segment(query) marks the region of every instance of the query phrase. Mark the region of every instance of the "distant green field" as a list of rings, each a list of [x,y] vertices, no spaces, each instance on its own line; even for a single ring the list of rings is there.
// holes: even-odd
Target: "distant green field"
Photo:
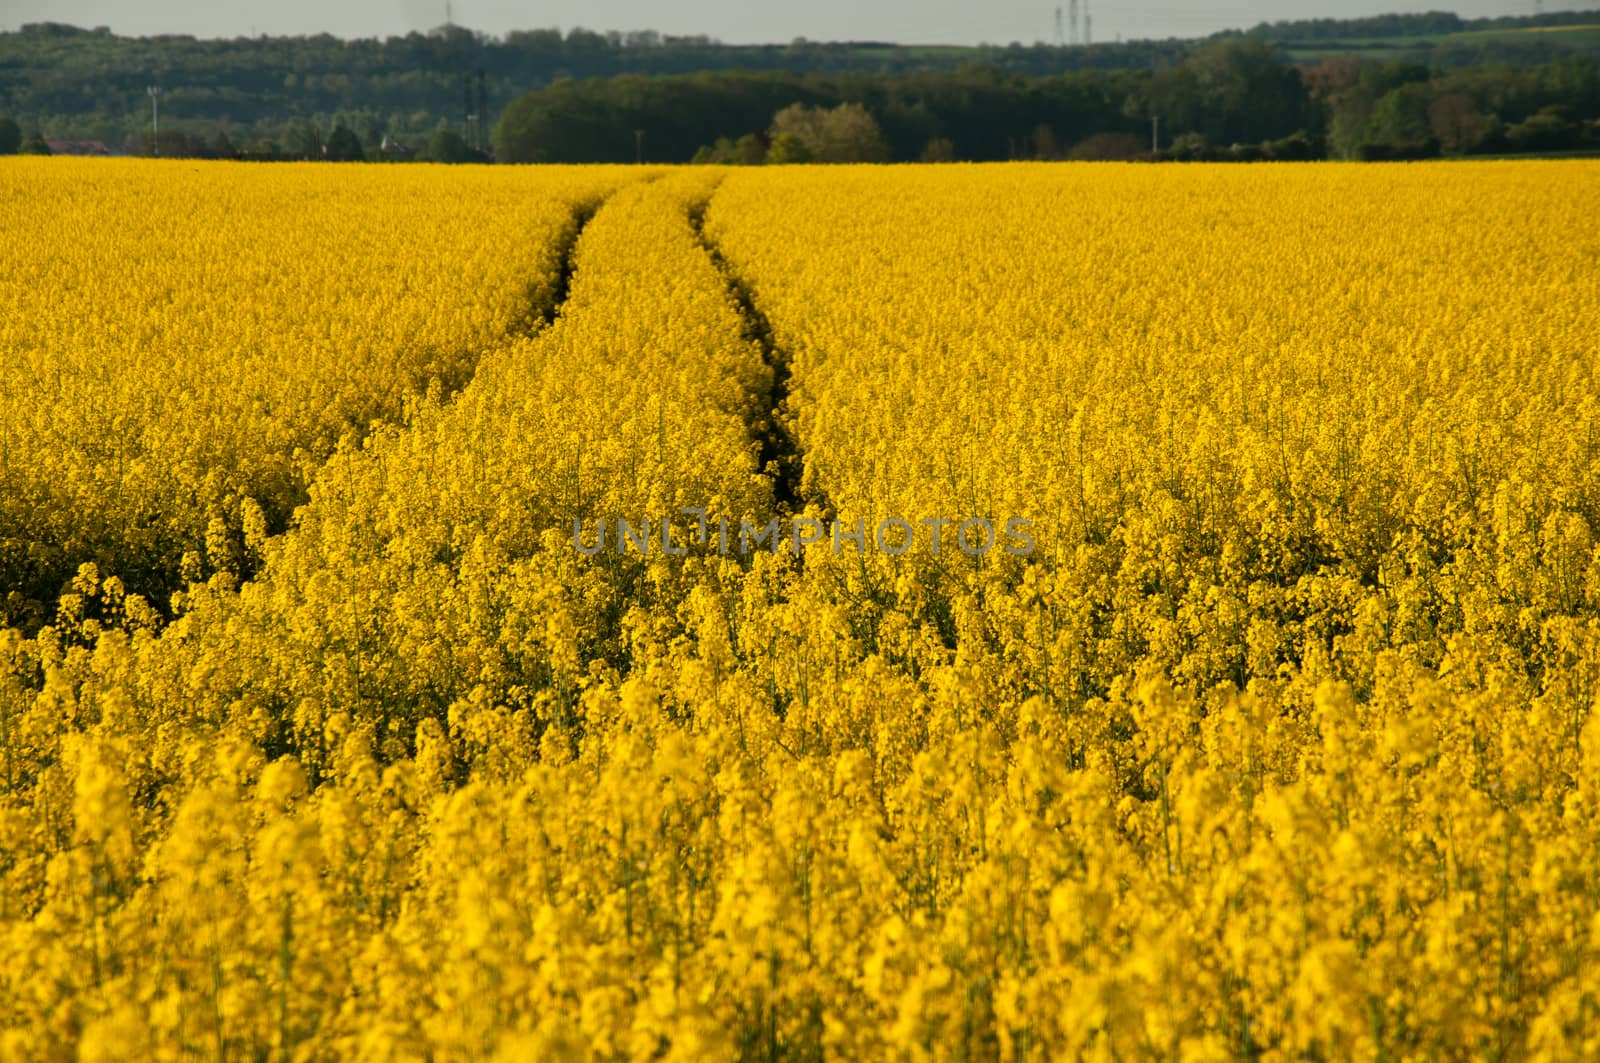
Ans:
[[[1331,55],[1354,54],[1372,58],[1392,58],[1451,43],[1478,44],[1490,41],[1526,41],[1532,38],[1579,48],[1600,48],[1600,23],[1574,26],[1536,27],[1466,31],[1448,34],[1359,38],[1331,41],[1284,41],[1286,50],[1296,59],[1313,59]]]
[[[1448,39],[1462,38],[1485,39],[1503,38],[1510,39],[1531,35],[1552,36],[1564,40],[1571,39],[1578,43],[1589,43],[1600,41],[1600,23],[1566,26],[1532,27],[1496,30],[1465,31],[1448,35]]]

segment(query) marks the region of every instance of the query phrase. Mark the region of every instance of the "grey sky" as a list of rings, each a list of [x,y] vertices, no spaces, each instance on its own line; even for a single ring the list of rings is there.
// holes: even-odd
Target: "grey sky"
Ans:
[[[655,29],[667,33],[701,33],[730,42],[785,42],[801,35],[816,40],[888,40],[909,43],[1007,43],[1054,39],[1054,7],[1070,8],[1070,0],[729,0],[677,0],[669,5],[645,0],[568,0],[536,3],[513,0],[452,0],[455,23],[496,34],[512,29],[581,26],[597,30]],[[63,0],[0,0],[0,29],[14,29],[27,22],[56,21],[87,27],[106,25],[121,34],[185,33],[203,37],[327,32],[346,37],[386,36],[431,28],[445,21],[445,0]],[[1462,0],[1408,4],[1373,0],[1231,0],[1201,6],[1164,0],[1099,1],[1092,4],[1092,35],[1096,42],[1144,37],[1197,36],[1220,29],[1285,18],[1365,15],[1393,11],[1452,10],[1466,16],[1534,13],[1535,1]],[[1551,2],[1550,10],[1588,5]]]

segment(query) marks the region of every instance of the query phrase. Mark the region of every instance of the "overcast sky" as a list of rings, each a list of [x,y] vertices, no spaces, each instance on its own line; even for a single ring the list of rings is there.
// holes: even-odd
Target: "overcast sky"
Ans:
[[[513,0],[450,0],[455,23],[498,35],[512,29],[580,26],[601,31],[650,29],[677,34],[704,34],[729,42],[785,42],[802,36],[817,40],[883,40],[910,43],[1027,43],[1054,40],[1056,4],[1069,11],[1071,0],[791,0],[676,0],[669,4],[644,0],[564,0],[560,2],[517,2]],[[180,33],[203,37],[327,33],[348,37],[379,37],[426,30],[446,21],[445,0],[65,0],[0,0],[0,29],[14,29],[27,22],[54,21],[89,27],[104,25],[124,35]],[[1162,0],[1096,1],[1091,10],[1091,34],[1095,42],[1148,37],[1190,36],[1277,19],[1361,15],[1395,11],[1452,10],[1466,16],[1534,13],[1534,0],[1513,3],[1464,0],[1403,4],[1358,0],[1238,0],[1199,5]],[[1591,5],[1551,2],[1546,9],[1580,8]]]

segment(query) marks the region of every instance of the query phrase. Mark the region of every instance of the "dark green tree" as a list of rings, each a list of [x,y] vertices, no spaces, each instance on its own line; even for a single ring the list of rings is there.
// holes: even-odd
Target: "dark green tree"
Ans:
[[[287,149],[290,156],[307,159],[317,159],[322,157],[323,140],[320,133],[314,124],[308,121],[297,122],[289,131],[287,138]]]
[[[761,138],[754,134],[745,134],[734,143],[735,163],[739,165],[761,165],[767,160],[768,146]]]
[[[449,129],[440,129],[434,134],[427,152],[427,157],[430,161],[444,163],[463,163],[478,161],[478,156],[467,144],[461,135]]]
[[[354,131],[341,123],[332,131],[324,148],[324,156],[328,161],[343,162],[364,161],[366,156],[361,140]]]
[[[1327,138],[1330,154],[1343,158],[1358,158],[1373,141],[1374,122],[1391,131],[1409,125],[1414,101],[1392,102],[1386,106],[1384,116],[1378,118],[1378,104],[1389,94],[1408,85],[1426,85],[1430,76],[1427,67],[1411,63],[1366,63],[1345,66],[1337,82],[1327,85],[1322,96],[1327,108]]]
[[[8,155],[17,153],[22,143],[22,134],[19,126],[14,120],[8,117],[0,117],[0,155]]]
[[[1396,88],[1379,99],[1368,122],[1365,143],[1420,150],[1430,143],[1437,146],[1429,118],[1429,110],[1434,95],[1428,83],[1416,82]]]
[[[228,159],[238,158],[239,150],[225,131],[219,130],[213,138],[208,148],[217,158]]]
[[[1563,107],[1550,106],[1506,130],[1506,137],[1515,150],[1533,152],[1562,151],[1580,147],[1582,143],[1580,128],[1568,118]]]
[[[1254,143],[1286,136],[1311,124],[1310,95],[1297,70],[1270,44],[1255,40],[1224,40],[1200,46],[1178,66],[1155,75],[1144,91],[1130,97],[1130,111],[1145,119],[1156,117],[1173,135],[1196,131],[1213,144]]]
[[[769,164],[794,164],[811,162],[814,158],[805,143],[792,133],[781,133],[773,138],[765,160]]]

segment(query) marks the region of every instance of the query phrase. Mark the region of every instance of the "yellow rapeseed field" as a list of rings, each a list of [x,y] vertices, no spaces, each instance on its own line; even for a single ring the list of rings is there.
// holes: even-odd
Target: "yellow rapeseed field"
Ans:
[[[80,234],[0,249],[1,594],[55,599],[0,638],[0,1059],[1590,1059],[1600,1042],[1600,163],[1225,166],[1049,165],[570,171],[29,162],[0,166],[0,223]]]
[[[211,167],[185,162],[12,159],[0,172],[0,620],[31,620],[84,560],[107,566],[132,586],[151,593],[179,578],[244,567],[246,524],[279,531],[304,495],[307,478],[344,436],[402,418],[408,399],[461,386],[483,350],[550,310],[561,256],[581,213],[625,178],[616,170],[547,171],[539,178],[489,169],[444,180],[430,168]]]

